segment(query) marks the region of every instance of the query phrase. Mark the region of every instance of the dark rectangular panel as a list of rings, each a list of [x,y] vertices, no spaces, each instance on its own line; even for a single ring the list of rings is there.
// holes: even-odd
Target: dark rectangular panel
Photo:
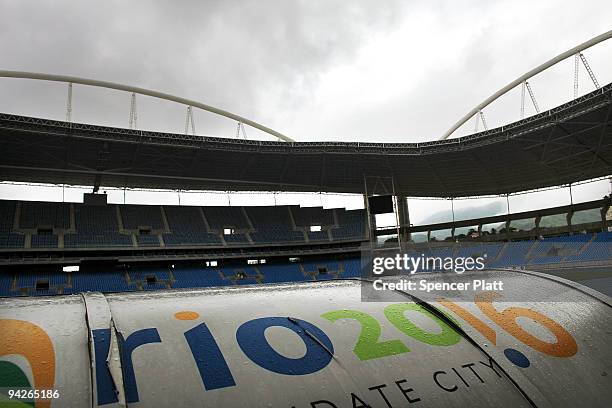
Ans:
[[[370,213],[373,214],[379,214],[390,213],[394,212],[393,206],[392,195],[381,195],[379,196],[373,196],[368,198]]]

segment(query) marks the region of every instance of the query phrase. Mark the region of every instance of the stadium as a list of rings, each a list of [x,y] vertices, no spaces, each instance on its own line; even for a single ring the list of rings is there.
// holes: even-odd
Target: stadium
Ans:
[[[65,121],[0,112],[0,179],[7,183],[89,186],[80,202],[0,200],[0,403],[15,403],[7,390],[36,390],[22,406],[227,406],[390,407],[409,406],[607,406],[611,397],[610,324],[612,320],[612,196],[505,214],[424,224],[412,224],[407,199],[423,197],[453,198],[512,195],[609,179],[612,174],[612,84],[599,86],[582,52],[612,36],[612,30],[573,48],[528,72],[480,104],[438,141],[413,143],[337,142],[300,142],[244,117],[196,101],[132,86],[76,77],[16,71],[0,71],[0,77],[68,83],[69,96]],[[278,140],[233,139],[189,134],[180,134],[98,125],[70,120],[72,85],[102,87],[154,97],[180,103],[190,110],[200,108],[262,131]],[[483,109],[510,90],[521,86],[537,107],[528,79],[562,61],[572,57],[590,73],[594,89],[564,104],[508,124],[456,138],[447,137],[470,118],[484,122]],[[210,205],[124,204],[108,202],[107,189],[324,193],[362,195],[363,208],[286,205]],[[365,259],[372,254],[398,253],[440,259],[482,258],[483,270],[453,273],[440,266],[422,268],[414,274],[382,276],[384,282],[415,276],[454,288],[474,279],[504,282],[505,290],[460,293],[456,290],[392,290],[381,298],[369,291],[372,274]],[[378,214],[392,214],[392,225],[377,226]]]

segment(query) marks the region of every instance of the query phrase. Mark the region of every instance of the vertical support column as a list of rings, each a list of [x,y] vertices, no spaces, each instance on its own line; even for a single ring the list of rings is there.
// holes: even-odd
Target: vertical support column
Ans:
[[[366,210],[368,225],[368,229],[370,233],[370,243],[373,249],[379,249],[377,232],[376,217],[373,213],[384,214],[393,214],[395,223],[388,227],[394,227],[397,238],[397,246],[400,251],[402,240],[400,229],[400,223],[398,213],[398,201],[393,176],[374,175],[370,176],[364,174],[364,206]],[[370,209],[370,200],[378,195],[388,197],[392,203],[392,208],[387,211],[386,205],[384,209],[378,208]],[[383,244],[385,249],[390,249],[392,246]]]
[[[411,228],[408,203],[406,196],[402,194],[398,194],[396,197],[398,215],[400,230],[401,237],[400,241],[405,242],[409,242],[411,239]]]
[[[508,218],[505,224],[506,233],[506,237],[507,241],[511,241],[512,239],[512,234],[510,230],[511,222],[510,218],[509,220]]]
[[[608,229],[607,214],[610,208],[612,201],[612,193],[611,195],[606,197],[604,201],[604,204],[600,212],[601,213],[602,227],[602,232],[604,232],[608,231]]]
[[[375,215],[370,213],[368,197],[367,192],[363,195],[364,201],[364,207],[366,211],[367,223],[368,230],[370,241],[375,244],[377,243],[376,226],[376,219]]]
[[[568,228],[568,231],[570,235],[573,234],[572,218],[574,213],[573,206],[568,212],[566,215],[566,220]]]

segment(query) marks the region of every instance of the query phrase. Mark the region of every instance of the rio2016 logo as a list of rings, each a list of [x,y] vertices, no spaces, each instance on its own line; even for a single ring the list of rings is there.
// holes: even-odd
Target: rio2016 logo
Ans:
[[[14,355],[23,357],[27,362],[32,374],[32,384],[22,369],[12,362],[0,359],[0,387],[7,388],[19,388],[52,389],[55,382],[55,354],[53,344],[46,332],[38,326],[28,321],[8,319],[0,319],[0,357]],[[36,407],[46,408],[50,406],[51,401],[41,399],[36,401]]]
[[[236,342],[246,356],[256,365],[274,373],[295,376],[311,374],[324,369],[332,361],[334,354],[334,344],[328,335],[314,323],[291,317],[272,316],[256,318],[241,324],[235,332]],[[493,292],[485,292],[475,298],[476,305],[487,317],[502,329],[529,347],[548,355],[558,357],[571,357],[577,353],[577,345],[572,335],[556,322],[543,314],[534,310],[520,307],[511,307],[499,312],[491,303],[502,296]],[[421,305],[413,303],[400,303],[387,305],[384,310],[385,317],[398,331],[416,341],[433,346],[453,346],[461,340],[461,334],[450,325],[460,326],[448,313],[443,313],[448,320],[442,319]],[[183,333],[194,360],[205,391],[236,386],[232,372],[213,334],[205,322],[201,321]],[[361,325],[361,331],[352,351],[361,362],[411,352],[405,340],[398,339],[379,341],[382,331],[380,322],[374,317],[362,311],[343,309],[323,313],[320,317],[332,323],[342,319],[353,319]],[[135,331],[125,338],[118,333],[127,403],[139,401],[138,390],[131,356],[135,349],[145,344],[162,343],[158,330],[153,327]],[[112,379],[104,364],[110,345],[110,329],[94,330],[98,395],[99,404],[116,402],[117,398],[112,389]],[[289,358],[277,352],[269,343],[264,333],[270,327],[282,327],[290,330],[299,336],[307,350],[301,358]],[[438,302],[471,325],[493,344],[498,344],[496,331],[468,310],[448,300],[442,299]],[[529,333],[516,322],[518,317],[526,317],[547,329],[556,337],[555,342],[550,343],[543,341]],[[442,330],[438,333],[424,331],[404,315],[408,311],[418,312],[433,320]],[[524,354],[514,348],[508,348],[503,351],[506,358],[519,367],[526,368],[531,364]],[[199,313],[192,311],[180,311],[173,316],[180,321],[195,321],[200,319]]]

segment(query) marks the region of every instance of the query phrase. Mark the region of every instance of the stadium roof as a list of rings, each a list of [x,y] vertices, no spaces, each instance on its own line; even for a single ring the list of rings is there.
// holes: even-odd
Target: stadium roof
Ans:
[[[0,113],[0,179],[6,181],[23,181],[65,184],[193,190],[312,191],[359,193],[364,192],[364,176],[393,176],[396,192],[409,196],[452,197],[509,193],[577,182],[612,174],[612,84],[551,110],[505,126],[461,138],[421,143],[278,142],[217,138],[143,131],[63,122]],[[373,138],[384,139],[384,135],[373,135]]]

